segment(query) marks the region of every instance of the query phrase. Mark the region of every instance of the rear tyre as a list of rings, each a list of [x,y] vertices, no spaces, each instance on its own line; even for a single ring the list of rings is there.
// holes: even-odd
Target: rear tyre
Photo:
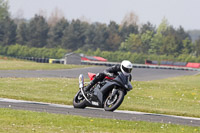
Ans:
[[[112,93],[110,93],[106,100],[104,104],[104,110],[107,111],[114,111],[115,110],[120,106],[124,99],[125,93],[121,90],[117,90],[117,93],[112,97],[111,98]]]
[[[73,104],[74,108],[80,108],[84,109],[86,106],[87,101],[85,99],[82,94],[80,90],[79,90],[75,96],[73,100]]]

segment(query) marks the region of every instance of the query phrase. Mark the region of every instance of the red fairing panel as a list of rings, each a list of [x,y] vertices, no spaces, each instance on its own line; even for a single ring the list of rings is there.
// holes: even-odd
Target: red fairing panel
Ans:
[[[97,74],[88,72],[88,77],[89,75],[90,80],[93,80],[96,75]],[[104,78],[109,79],[115,79],[107,76]]]
[[[93,73],[88,72],[88,77],[89,75],[90,80],[94,80],[93,79],[96,75],[97,74]]]

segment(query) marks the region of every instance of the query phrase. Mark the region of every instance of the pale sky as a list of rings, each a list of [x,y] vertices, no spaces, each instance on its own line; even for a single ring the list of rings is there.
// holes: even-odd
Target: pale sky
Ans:
[[[56,8],[59,8],[64,14],[66,19],[70,20],[80,18],[83,16],[87,18],[91,22],[95,22],[108,23],[112,20],[120,24],[125,15],[130,12],[134,12],[138,15],[140,24],[145,23],[148,21],[157,26],[159,25],[164,17],[168,20],[169,24],[177,28],[181,25],[186,30],[200,29],[200,0],[9,0],[10,10],[13,18],[19,10],[23,10],[23,17],[28,19],[33,18],[35,14],[38,14],[40,10],[46,11],[48,16],[50,16],[52,11]]]

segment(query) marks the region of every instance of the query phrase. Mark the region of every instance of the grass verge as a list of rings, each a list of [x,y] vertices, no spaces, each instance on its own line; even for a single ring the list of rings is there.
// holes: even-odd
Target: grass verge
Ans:
[[[40,63],[38,63],[29,61],[13,60],[15,59],[9,60],[1,60],[0,58],[0,70],[47,70],[60,69],[64,69],[79,68],[86,67],[86,65],[70,65],[56,64]]]
[[[105,133],[141,133],[199,133],[200,131],[200,127],[194,127],[177,125],[169,124],[158,123],[142,122],[128,121],[108,119],[94,118],[66,115],[54,114],[34,112],[27,111],[23,111],[8,109],[0,109],[0,132],[3,133],[25,133],[29,132],[46,133],[80,133],[78,132],[86,133],[90,132],[94,133],[98,132]]]
[[[133,82],[133,90],[128,93],[119,109],[139,111],[155,113],[176,115],[196,117],[200,117],[200,74],[195,76],[186,76],[168,79],[152,81],[144,82]],[[58,78],[0,78],[0,97],[17,99],[35,101],[54,103],[72,105],[72,100],[74,96],[78,90],[78,79]]]

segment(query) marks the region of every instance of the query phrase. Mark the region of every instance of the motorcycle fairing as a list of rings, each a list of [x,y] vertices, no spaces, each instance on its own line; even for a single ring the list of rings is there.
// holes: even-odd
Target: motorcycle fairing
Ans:
[[[123,75],[124,74],[120,73],[119,76],[118,76],[114,79],[112,80],[117,83],[126,90],[130,91],[132,88],[132,86],[128,80],[128,77]]]
[[[93,80],[96,75],[95,73],[88,72],[88,75],[91,81]],[[105,78],[108,79],[112,79],[110,80],[114,79],[114,78],[106,76]]]
[[[94,80],[93,79],[96,75],[97,74],[93,73],[88,72],[88,77],[89,75],[90,80]]]
[[[109,81],[107,81],[105,85],[102,87],[100,91],[103,93],[101,94],[104,94],[108,92],[113,89],[114,86],[120,86],[117,82]]]
[[[103,104],[103,95],[99,88],[100,88],[98,84],[94,89],[94,94],[98,99],[99,106],[102,106]]]
[[[100,107],[103,106],[103,101],[104,103],[103,95],[104,97],[105,93],[107,93],[112,90],[114,86],[119,85],[115,82],[106,81],[108,82],[101,88],[100,87],[98,84],[94,89],[94,97],[95,95],[98,99],[99,105]]]

